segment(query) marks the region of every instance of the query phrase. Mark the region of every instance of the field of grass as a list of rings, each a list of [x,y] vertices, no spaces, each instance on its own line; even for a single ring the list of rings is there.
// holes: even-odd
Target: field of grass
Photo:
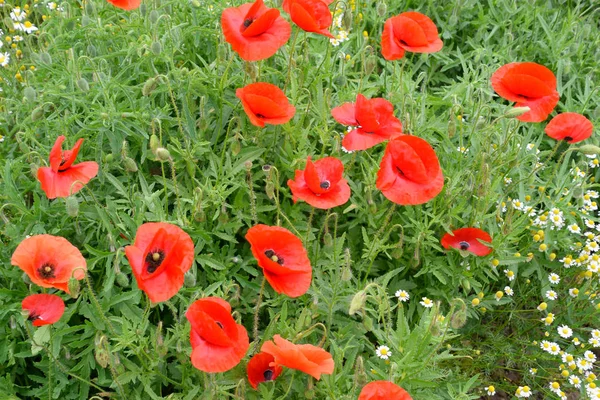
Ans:
[[[341,1],[329,3],[335,40],[299,29],[278,0],[264,0],[292,25],[290,38],[271,58],[245,62],[223,37],[222,10],[243,5],[243,0],[146,0],[129,12],[102,0],[50,2],[45,0],[0,0],[2,43],[0,55],[0,399],[356,399],[369,381],[391,381],[405,389],[413,399],[599,399],[600,339],[600,217],[598,213],[600,168],[597,131],[600,124],[600,4],[594,0]],[[378,176],[387,141],[365,150],[347,151],[341,144],[348,127],[333,119],[332,109],[357,100],[357,95],[389,100],[405,134],[426,140],[436,154],[444,176],[441,192],[419,205],[394,204],[379,188]],[[249,335],[249,347],[234,366],[218,373],[202,371],[192,359],[190,306],[205,297],[219,297],[231,305],[224,332],[236,324]],[[132,249],[141,225],[152,222],[170,223],[183,230],[170,263],[183,266],[187,234],[191,240],[190,268],[181,272],[182,287],[166,298],[149,298],[148,276],[132,272]],[[501,66],[516,62],[536,62],[553,72],[560,101],[543,122],[521,122],[513,105],[495,92],[490,78]],[[330,354],[334,367],[317,379],[285,362],[280,376],[253,389],[247,374],[247,362],[277,335],[296,344],[317,346]],[[284,228],[302,242],[312,273],[308,290],[292,297],[275,289],[258,262],[282,265],[298,253],[283,247],[278,259],[271,249],[288,239],[279,229],[258,253],[251,251],[248,230],[258,225]],[[324,210],[293,196],[288,181],[307,168],[307,156],[314,162],[330,156],[340,160],[351,195],[345,203]],[[425,54],[407,51],[402,59],[386,60],[382,55],[382,34],[386,19],[414,10],[432,19],[444,48]],[[72,180],[65,195],[51,200],[39,183],[40,168],[51,167],[50,152],[58,136],[64,135],[63,151],[84,139],[75,163],[97,162],[99,172],[84,185]],[[66,245],[56,245],[28,255],[35,266],[29,275],[14,262],[16,247],[41,233],[65,238],[86,258],[65,279],[67,290],[38,283],[50,261],[66,262]],[[253,126],[235,91],[258,81],[280,88],[296,111],[287,124]],[[594,135],[580,143],[554,140],[543,131],[553,117],[564,112],[582,113],[594,126]],[[21,303],[29,294],[59,294],[66,306],[60,321],[35,327]],[[490,234],[492,253],[482,256],[441,246],[443,235],[464,227],[476,227]],[[142,247],[146,268],[159,258],[159,249]],[[224,341],[204,323],[199,335]],[[291,272],[276,271],[274,280]]]

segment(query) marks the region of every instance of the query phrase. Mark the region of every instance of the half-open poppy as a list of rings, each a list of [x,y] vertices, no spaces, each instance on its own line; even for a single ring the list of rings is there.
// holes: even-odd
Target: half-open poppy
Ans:
[[[321,374],[331,374],[334,370],[334,361],[330,353],[319,347],[308,344],[295,344],[283,338],[279,335],[274,335],[273,341],[268,341],[263,344],[261,351],[271,354],[275,360],[275,364],[284,366],[288,368],[299,370],[310,375],[319,381]]]
[[[259,127],[263,127],[267,124],[277,125],[286,123],[291,120],[295,113],[295,108],[289,102],[283,91],[276,86],[268,83],[259,82],[251,84],[236,90],[236,95],[241,101],[242,105],[252,124]]]
[[[125,252],[130,264],[139,288],[146,293],[152,302],[158,302],[167,301],[177,293],[184,283],[184,274],[191,268],[194,258],[194,245],[189,235],[177,226],[169,223],[145,223],[138,228],[134,244],[125,247]]]
[[[84,139],[79,139],[71,150],[62,151],[62,144],[66,138],[62,135],[57,138],[49,156],[50,163],[50,167],[40,167],[37,172],[37,176],[43,190],[49,199],[53,199],[58,197],[65,198],[77,192],[93,178],[97,175],[99,167],[97,163],[93,161],[88,161],[73,165]]]
[[[467,251],[479,256],[486,256],[492,252],[492,248],[480,242],[479,240],[490,243],[492,240],[491,236],[486,232],[477,228],[462,228],[453,231],[452,234],[447,233],[442,237],[441,242],[442,246],[446,249],[451,247],[463,251]]]
[[[217,297],[208,297],[197,300],[191,305],[185,315],[191,325],[190,340],[192,348],[191,360],[194,367],[205,372],[214,373],[227,371],[235,367],[245,355],[249,347],[249,338],[246,330],[241,324],[237,324],[231,315],[231,307],[227,301]]]
[[[424,203],[432,199],[441,192],[444,182],[443,174],[436,154],[432,147],[423,139],[414,136],[402,135],[389,141],[380,165],[377,177],[376,186],[390,201],[402,205],[414,205]]]
[[[28,275],[32,282],[42,287],[49,288],[56,288],[69,293],[68,282],[71,277],[80,280],[84,278],[87,270],[86,261],[79,250],[74,246],[65,238],[45,234],[33,236],[25,239],[18,245],[13,254],[11,260],[11,264],[19,267]]]
[[[141,3],[141,0],[106,0],[110,3],[119,8],[126,10],[131,10],[135,9],[139,7]]]
[[[247,373],[250,384],[256,390],[260,383],[274,380],[279,376],[282,371],[281,366],[275,364],[273,355],[264,352],[260,352],[252,357],[247,366]]]
[[[284,0],[282,4],[282,6],[283,10],[289,14],[290,12],[290,4],[291,4],[293,0]],[[334,0],[320,0],[324,3],[329,6],[330,4],[334,2]]]
[[[290,0],[287,5],[288,11],[293,22],[305,31],[320,34],[334,39],[334,37],[328,29],[332,23],[332,16],[327,4],[331,3],[322,0]]]
[[[491,83],[493,88],[498,95],[507,100],[516,102],[516,107],[530,107],[529,111],[517,117],[520,121],[529,122],[540,122],[545,120],[555,107],[559,100],[559,95],[556,89],[556,76],[547,68],[539,64],[531,62],[513,62],[505,65],[499,68],[491,77]]]
[[[402,135],[402,124],[394,115],[394,109],[392,104],[388,101],[382,98],[367,99],[361,94],[358,93],[356,103],[346,103],[331,110],[335,120],[344,125],[356,127],[345,135],[342,142],[343,147],[348,151],[363,150],[367,149],[392,138]]]
[[[270,226],[259,224],[249,229],[245,237],[251,245],[251,250],[259,265],[263,270],[266,279],[277,293],[282,293],[292,297],[298,297],[307,292],[311,284],[312,268],[302,241],[287,229],[276,226]]]
[[[564,140],[569,143],[577,143],[589,138],[593,132],[593,124],[584,116],[580,114],[572,112],[568,112],[566,113],[558,114],[548,123],[545,129],[545,133],[552,138],[559,140]]]
[[[359,395],[358,400],[412,400],[412,397],[401,387],[389,381],[374,381],[364,386]]]
[[[350,188],[347,182],[342,176],[344,168],[342,162],[338,159],[334,157],[326,157],[313,163],[309,156],[307,161],[305,170],[295,170],[295,180],[288,180],[288,185],[293,193],[293,201],[295,202],[299,199],[303,200],[315,208],[326,209],[332,208],[346,203],[350,196]]]
[[[221,22],[225,40],[232,45],[233,50],[239,54],[241,58],[247,61],[256,61],[268,58],[275,54],[279,48],[287,42],[291,34],[291,25],[280,16],[279,10],[265,7],[263,0],[257,0],[253,3],[247,3],[240,6],[226,9],[222,12]]]
[[[383,57],[387,60],[395,60],[403,58],[406,51],[418,53],[433,53],[441,50],[443,46],[443,42],[439,37],[438,31],[436,26],[430,18],[425,15],[418,12],[411,11],[402,13],[394,17],[389,18],[384,25],[381,44]]]
[[[34,326],[40,326],[53,324],[62,318],[65,308],[65,304],[60,296],[52,294],[34,294],[26,297],[22,302],[22,309],[29,311],[28,320],[31,321]]]

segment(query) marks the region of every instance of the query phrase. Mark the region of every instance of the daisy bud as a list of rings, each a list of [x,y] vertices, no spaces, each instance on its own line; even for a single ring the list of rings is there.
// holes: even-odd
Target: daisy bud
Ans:
[[[520,116],[530,111],[530,107],[515,107],[505,112],[504,115],[507,118],[515,118]]]
[[[587,144],[582,146],[577,150],[587,155],[596,155],[600,154],[600,147],[593,145]]]
[[[82,91],[85,92],[89,91],[89,85],[88,81],[84,78],[83,77],[79,79],[76,82],[77,87]]]
[[[117,272],[115,279],[117,283],[120,287],[125,288],[129,286],[129,279],[126,274],[122,273],[124,272],[119,272],[118,274]]]
[[[123,160],[124,166],[126,171],[129,172],[134,173],[138,171],[138,168],[135,162],[132,158],[128,157],[125,157]]]
[[[79,295],[81,287],[80,284],[79,280],[78,280],[73,277],[71,277],[68,282],[68,287],[70,294],[70,296],[74,299],[76,299]]]
[[[196,276],[190,270],[184,274],[184,283],[185,287],[194,287],[196,284]]]
[[[44,110],[42,106],[38,106],[32,111],[31,116],[32,121],[37,121],[43,118],[44,116]]]
[[[110,153],[107,153],[104,158],[104,162],[108,164],[111,163],[114,159],[114,155]]]
[[[156,154],[157,158],[161,161],[166,161],[170,160],[170,152],[165,148],[160,147],[156,149]]]
[[[41,61],[45,64],[49,64],[48,65],[52,64],[52,59],[49,53],[45,52],[43,52],[39,54],[40,60]]]
[[[380,18],[384,18],[386,16],[387,12],[387,7],[385,3],[386,2],[378,2],[377,8],[376,9],[377,13]]]
[[[156,55],[160,55],[162,51],[162,45],[160,42],[156,41],[152,43],[151,47],[151,51]]]
[[[362,310],[366,304],[366,300],[367,296],[365,290],[360,290],[359,292],[355,294],[351,301],[349,311],[349,315],[353,315]]]
[[[87,54],[91,57],[96,57],[97,53],[97,49],[96,48],[93,44],[89,44],[87,47]]]
[[[159,18],[159,14],[157,10],[152,10],[149,15],[149,20],[152,24],[156,24]]]
[[[154,90],[157,86],[157,79],[156,77],[152,77],[147,80],[144,85],[142,89],[142,95],[146,97],[150,95]]]
[[[26,100],[30,102],[34,102],[36,100],[37,96],[35,89],[29,86],[27,86],[24,90],[24,96]]]
[[[66,206],[67,214],[71,217],[75,218],[78,214],[79,208],[79,204],[77,198],[74,196],[68,196],[66,200]]]

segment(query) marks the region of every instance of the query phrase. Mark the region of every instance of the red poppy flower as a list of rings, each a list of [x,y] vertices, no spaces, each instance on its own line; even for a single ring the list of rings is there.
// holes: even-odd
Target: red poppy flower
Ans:
[[[377,188],[392,202],[403,205],[414,205],[424,203],[432,199],[440,193],[444,183],[442,170],[437,157],[432,147],[424,140],[415,136],[403,135],[390,140],[386,148],[378,173],[376,184]]]
[[[545,120],[555,107],[559,100],[559,95],[556,89],[556,78],[550,70],[542,65],[531,62],[516,62],[507,64],[501,67],[492,75],[491,80],[492,87],[498,95],[507,100],[516,102],[516,107],[528,106],[531,110],[516,118],[521,121],[528,122],[540,122]]]
[[[350,188],[347,182],[342,176],[344,168],[342,162],[338,159],[334,157],[326,157],[313,163],[309,156],[307,160],[306,170],[295,170],[295,180],[288,180],[288,185],[292,191],[294,203],[300,198],[315,208],[326,209],[332,208],[343,204],[347,202],[350,196]]]
[[[49,288],[56,288],[69,293],[68,282],[71,277],[80,280],[84,278],[87,270],[86,261],[79,250],[64,238],[45,234],[28,237],[18,245],[13,254],[11,260],[11,264],[19,267],[28,275],[32,282],[42,287]]]
[[[141,0],[106,0],[110,3],[119,8],[121,8],[125,10],[131,10],[135,9],[139,7],[141,3]]]
[[[282,371],[282,368],[274,363],[274,358],[271,354],[260,352],[252,357],[247,366],[248,379],[251,386],[255,389],[257,389],[259,383],[274,380],[279,376]]]
[[[268,341],[263,344],[261,351],[271,354],[275,360],[275,364],[302,371],[310,375],[319,381],[321,374],[329,374],[333,373],[334,367],[334,362],[330,353],[319,347],[308,344],[304,344],[298,345],[282,338],[278,335],[274,335],[274,341]]]
[[[256,61],[268,58],[275,54],[279,48],[287,42],[291,33],[291,25],[280,16],[279,10],[268,8],[264,5],[263,0],[257,0],[253,3],[247,3],[240,6],[226,9],[222,12],[221,22],[225,40],[232,45],[233,50],[239,54],[241,58],[247,61]]]
[[[289,14],[290,12],[290,5],[293,0],[284,0],[282,4],[282,6],[283,10]],[[329,6],[335,0],[320,0],[324,3]]]
[[[259,265],[263,270],[266,279],[277,293],[282,293],[292,297],[298,297],[307,292],[311,284],[312,268],[305,249],[302,244],[301,240],[285,228],[259,224],[249,229],[245,237],[251,245],[251,250]]]
[[[382,55],[387,60],[395,60],[403,58],[406,51],[418,53],[433,53],[441,50],[443,46],[443,42],[439,37],[437,28],[431,19],[425,15],[418,12],[404,12],[397,16],[389,18],[385,23],[382,35]]]
[[[401,387],[389,381],[374,381],[364,386],[357,400],[412,400],[412,397]]]
[[[217,297],[208,297],[197,300],[191,305],[185,315],[191,325],[190,340],[192,348],[191,360],[194,367],[202,371],[212,373],[223,372],[231,369],[237,365],[245,355],[249,347],[249,338],[246,330],[241,324],[237,324],[231,315],[231,307],[227,301]]]
[[[442,237],[441,242],[442,246],[446,249],[452,247],[464,251],[468,251],[478,256],[486,256],[492,252],[492,248],[482,243],[477,239],[487,242],[491,242],[492,240],[491,236],[486,232],[477,228],[461,228],[452,232],[452,234],[447,233]]]
[[[576,143],[589,138],[593,132],[593,125],[586,117],[580,114],[571,112],[558,114],[549,122],[545,129],[547,135],[557,140],[564,140],[570,143]]]
[[[165,223],[145,223],[138,228],[134,244],[124,248],[139,288],[145,292],[153,303],[167,301],[177,293],[184,283],[184,275],[190,268],[194,259],[194,245],[189,235],[176,225]]]
[[[40,326],[53,324],[61,318],[65,309],[64,301],[57,295],[51,294],[35,294],[26,297],[22,302],[22,309],[29,311],[28,321],[32,321],[33,326]]]
[[[290,0],[287,4],[288,11],[293,22],[306,32],[311,32],[323,35],[333,39],[334,37],[328,29],[332,23],[332,16],[328,6],[329,2],[321,0]]]
[[[62,151],[62,144],[66,138],[62,135],[57,138],[49,156],[50,163],[50,167],[40,167],[37,172],[37,176],[43,190],[49,199],[53,199],[58,197],[65,198],[77,192],[93,178],[97,175],[99,167],[97,163],[92,161],[88,161],[73,165],[79,151],[81,145],[84,139],[79,139],[72,150]]]
[[[276,86],[268,83],[253,83],[236,90],[236,95],[241,101],[242,105],[252,124],[259,127],[263,127],[267,124],[277,125],[287,123],[295,115],[295,109],[289,102],[283,91]]]
[[[345,103],[341,106],[332,109],[332,114],[335,120],[344,125],[356,127],[344,136],[342,144],[345,149],[351,151],[368,149],[380,143],[395,137],[402,135],[402,124],[394,115],[393,105],[388,101],[381,98],[367,99],[362,94],[358,94],[356,103]]]

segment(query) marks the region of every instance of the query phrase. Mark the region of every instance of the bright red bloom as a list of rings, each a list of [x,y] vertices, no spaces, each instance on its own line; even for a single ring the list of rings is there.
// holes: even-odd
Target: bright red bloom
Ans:
[[[329,2],[321,0],[290,0],[287,4],[288,11],[293,22],[306,32],[311,32],[323,35],[333,39],[334,37],[328,29],[332,23],[332,18],[331,13],[328,7]]]
[[[280,337],[280,335],[274,335],[274,341],[268,341],[263,344],[261,351],[271,354],[274,357],[276,365],[282,365],[289,368],[299,370],[306,373],[319,380],[322,374],[331,374],[334,370],[334,362],[330,353],[323,349],[309,344],[304,344],[298,345]]]
[[[263,127],[267,124],[277,125],[286,123],[291,120],[295,113],[295,108],[289,102],[283,91],[276,86],[268,83],[254,83],[236,90],[236,96],[241,100],[242,105],[252,124],[259,127]]]
[[[439,194],[443,188],[444,180],[442,170],[434,150],[426,141],[415,136],[403,135],[389,141],[384,154],[377,177],[376,186],[390,201],[402,205],[413,205],[425,203]]]
[[[245,237],[251,245],[251,250],[259,265],[263,270],[266,279],[277,293],[282,293],[291,297],[298,297],[307,292],[311,284],[312,268],[302,241],[287,229],[276,226],[270,226],[259,224],[249,229]]]
[[[138,228],[134,244],[125,247],[125,252],[130,264],[139,288],[146,293],[153,303],[167,301],[177,293],[184,283],[184,274],[191,268],[194,258],[194,245],[189,235],[177,226],[169,223],[145,223]]]
[[[259,383],[275,380],[282,372],[282,368],[274,363],[274,358],[271,354],[260,352],[252,357],[247,366],[247,373],[250,384],[254,389],[257,389]]]
[[[350,188],[347,182],[342,176],[344,168],[342,162],[338,159],[334,157],[326,157],[313,163],[309,156],[307,160],[306,170],[295,170],[295,180],[288,180],[288,185],[292,191],[294,203],[299,199],[305,201],[313,207],[323,209],[329,209],[344,204],[349,200],[350,194]]]
[[[542,65],[531,62],[516,62],[507,64],[501,67],[492,75],[491,80],[492,87],[498,95],[507,100],[516,102],[516,107],[529,107],[530,111],[523,114],[516,119],[525,122],[540,122],[545,120],[555,107],[559,100],[559,95],[556,89],[556,78],[550,70]]]
[[[365,386],[363,388],[357,400],[412,400],[412,397],[401,387],[389,381],[385,381],[377,381],[371,382]]]
[[[141,3],[141,0],[106,0],[110,3],[119,8],[121,8],[125,10],[131,10],[135,9],[139,7]]]
[[[64,301],[57,295],[51,294],[34,294],[26,297],[22,302],[22,309],[29,311],[28,321],[32,321],[33,326],[40,326],[53,324],[61,318],[65,309]]]
[[[342,144],[347,151],[363,150],[367,149],[392,138],[402,135],[402,124],[394,115],[393,105],[388,101],[381,98],[368,99],[358,93],[356,103],[345,103],[341,106],[332,109],[332,114],[335,120],[344,125],[356,127],[344,136]]]
[[[545,129],[547,135],[557,140],[564,140],[570,143],[576,143],[589,138],[593,132],[593,124],[584,116],[580,114],[571,112],[558,114],[549,122]]]
[[[285,12],[289,14],[290,12],[290,4],[291,4],[293,0],[284,0],[282,6],[282,7]],[[320,0],[324,3],[329,6],[335,0]]]
[[[268,8],[264,5],[263,0],[257,0],[253,3],[247,3],[240,6],[226,9],[222,12],[221,22],[225,40],[232,45],[233,50],[239,54],[241,58],[247,61],[256,61],[268,58],[275,54],[279,48],[287,42],[291,34],[291,25],[280,16],[279,10]]]
[[[403,58],[406,51],[418,53],[433,53],[441,50],[443,46],[443,42],[439,37],[437,28],[431,19],[425,15],[418,12],[404,12],[397,16],[389,18],[385,23],[382,35],[381,45],[383,57],[387,60],[395,60]]]
[[[97,163],[92,161],[88,161],[73,165],[79,151],[81,145],[84,139],[79,139],[72,150],[62,151],[62,144],[66,138],[62,135],[57,138],[49,156],[50,163],[50,167],[40,167],[37,172],[37,176],[43,190],[49,199],[53,199],[58,197],[65,198],[77,192],[93,178],[97,175],[99,167]]]
[[[249,338],[246,330],[241,324],[237,324],[231,315],[231,307],[227,301],[217,297],[207,297],[195,301],[185,314],[191,325],[190,340],[192,348],[191,360],[194,367],[205,372],[214,373],[227,371],[235,367],[245,355],[249,347]]]
[[[452,234],[447,233],[442,237],[441,242],[442,246],[446,249],[452,247],[464,251],[468,251],[478,256],[486,256],[492,252],[492,248],[480,242],[479,240],[486,242],[491,243],[492,239],[488,233],[478,228],[461,228],[452,232]]]
[[[86,261],[79,250],[74,246],[65,238],[45,234],[28,237],[18,245],[13,254],[11,260],[11,264],[19,267],[28,275],[32,282],[42,287],[49,288],[56,288],[69,293],[68,282],[71,277],[80,280],[84,278],[87,270]]]

